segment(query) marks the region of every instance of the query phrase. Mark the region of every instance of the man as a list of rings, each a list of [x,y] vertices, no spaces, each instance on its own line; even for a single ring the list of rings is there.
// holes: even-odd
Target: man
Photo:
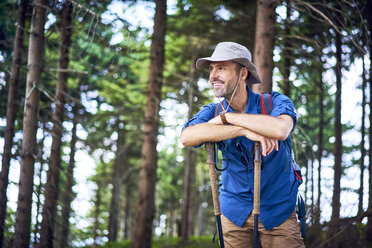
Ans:
[[[186,123],[181,135],[181,142],[186,146],[199,146],[205,142],[216,142],[223,155],[223,167],[229,166],[221,173],[222,179],[222,184],[220,188],[220,197],[222,228],[226,247],[250,247],[253,243],[253,218],[252,214],[253,204],[254,173],[252,149],[256,140],[262,143],[263,166],[261,174],[261,193],[259,223],[259,233],[261,245],[265,248],[278,247],[304,247],[295,212],[298,189],[298,182],[293,170],[289,165],[290,158],[290,133],[293,129],[297,121],[293,104],[289,98],[276,92],[271,92],[272,109],[271,116],[259,114],[261,109],[260,95],[253,92],[248,88],[247,84],[262,83],[255,67],[251,61],[251,54],[247,48],[234,42],[222,42],[217,45],[211,57],[197,59],[196,65],[197,69],[209,67],[209,79],[216,97],[224,97],[220,104],[225,107],[220,115],[216,115],[217,103],[212,103],[206,106],[197,114]]]

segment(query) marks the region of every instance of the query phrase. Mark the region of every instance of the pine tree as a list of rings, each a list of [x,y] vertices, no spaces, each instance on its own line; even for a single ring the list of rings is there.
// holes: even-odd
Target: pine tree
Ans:
[[[28,61],[27,86],[25,100],[25,110],[23,122],[23,136],[21,160],[21,169],[19,187],[17,211],[16,212],[16,221],[13,248],[19,248],[28,247],[30,240],[31,213],[33,185],[34,165],[35,159],[37,154],[36,135],[38,120],[38,115],[40,96],[39,88],[41,83],[41,74],[43,66],[44,36],[44,27],[46,19],[46,11],[47,1],[43,0],[35,0],[32,17],[28,53]]]
[[[71,43],[71,21],[72,5],[69,1],[65,1],[63,5],[60,27],[61,34],[59,51],[58,72],[58,77],[56,87],[56,93],[55,110],[53,118],[52,142],[51,153],[49,161],[49,165],[47,182],[45,188],[45,200],[42,214],[43,218],[41,223],[40,240],[38,247],[43,248],[53,247],[53,236],[55,212],[56,211],[59,187],[59,176],[61,164],[61,140],[63,131],[64,109],[66,91],[68,74],[66,71],[68,69],[69,59],[69,51]]]
[[[19,4],[18,22],[13,49],[13,56],[11,72],[11,77],[9,81],[9,87],[6,117],[7,122],[4,137],[4,150],[2,156],[2,168],[0,174],[0,247],[3,247],[4,233],[4,228],[6,215],[7,203],[7,191],[9,179],[9,171],[11,155],[11,149],[13,144],[14,128],[14,124],[18,107],[17,103],[18,89],[20,81],[20,69],[22,62],[22,55],[26,15],[26,11],[28,3],[28,0],[21,0]]]
[[[276,15],[275,10],[277,6],[277,0],[258,0],[257,3],[256,29],[255,40],[255,46],[254,50],[253,61],[257,69],[262,81],[262,84],[256,84],[251,87],[253,91],[257,93],[270,92],[272,91],[272,79],[274,64],[273,60],[273,56],[275,33],[275,17]]]
[[[157,151],[156,151],[159,122],[159,111],[161,95],[162,78],[164,62],[164,51],[166,27],[166,0],[156,0],[156,5],[154,23],[154,30],[150,54],[150,68],[147,92],[147,101],[145,113],[144,128],[144,133],[142,148],[142,162],[140,175],[138,200],[135,218],[136,222],[133,228],[131,248],[140,248],[151,247],[152,225],[155,210],[154,208],[157,160]]]

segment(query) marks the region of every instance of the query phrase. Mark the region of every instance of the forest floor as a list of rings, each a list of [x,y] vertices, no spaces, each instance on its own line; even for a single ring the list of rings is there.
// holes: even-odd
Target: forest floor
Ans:
[[[197,237],[190,237],[188,242],[186,243],[182,243],[180,239],[181,238],[169,238],[164,237],[158,238],[152,240],[152,248],[218,248],[219,246],[218,241],[218,237],[217,236],[214,242],[212,242],[213,237],[209,236],[199,236]],[[103,248],[129,248],[130,244],[130,240],[125,240],[127,241],[119,242],[110,242],[102,246],[98,246],[98,247]]]

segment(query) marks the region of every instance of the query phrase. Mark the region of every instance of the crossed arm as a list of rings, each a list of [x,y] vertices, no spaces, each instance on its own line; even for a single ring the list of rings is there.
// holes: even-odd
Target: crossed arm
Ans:
[[[269,115],[245,114],[228,113],[224,114],[228,123],[233,125],[223,125],[220,116],[216,116],[207,123],[202,123],[186,127],[181,134],[181,141],[184,146],[194,146],[206,142],[216,142],[236,137],[243,136],[251,140],[261,142],[262,146],[262,154],[265,156],[271,153],[274,149],[278,150],[278,140],[285,140],[290,133],[293,127],[293,119],[288,115],[281,115],[277,117],[267,116]]]

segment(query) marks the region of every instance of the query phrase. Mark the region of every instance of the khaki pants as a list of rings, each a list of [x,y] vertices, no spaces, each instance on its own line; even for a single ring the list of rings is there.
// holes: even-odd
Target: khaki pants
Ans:
[[[259,237],[262,248],[294,248],[305,247],[300,231],[295,212],[293,212],[291,216],[280,225],[269,230],[265,230],[260,220],[258,225],[259,229]],[[222,228],[225,247],[238,248],[244,248],[253,247],[254,223],[254,218],[251,213],[241,228],[237,226],[225,217],[226,216],[221,215]]]

